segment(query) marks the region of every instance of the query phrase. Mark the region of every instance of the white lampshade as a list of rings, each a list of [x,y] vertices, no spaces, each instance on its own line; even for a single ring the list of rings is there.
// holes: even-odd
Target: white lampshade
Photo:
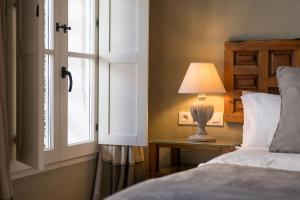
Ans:
[[[201,94],[222,94],[226,93],[226,91],[218,73],[214,64],[212,63],[191,63],[186,73],[182,83],[178,92],[180,93]]]

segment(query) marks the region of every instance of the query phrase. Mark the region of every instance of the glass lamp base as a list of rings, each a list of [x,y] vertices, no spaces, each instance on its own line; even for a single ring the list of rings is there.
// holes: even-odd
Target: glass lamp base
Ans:
[[[188,136],[188,141],[195,142],[215,142],[216,140],[216,138],[211,136],[199,134],[195,134],[197,135],[193,135],[189,137]]]

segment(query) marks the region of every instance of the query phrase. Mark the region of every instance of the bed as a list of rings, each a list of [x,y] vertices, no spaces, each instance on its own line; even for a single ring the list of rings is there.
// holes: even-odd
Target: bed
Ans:
[[[109,198],[110,200],[119,199],[146,200],[150,199],[181,200],[185,199],[214,200],[232,200],[236,199],[243,200],[248,200],[252,199],[259,200],[264,200],[268,199],[277,200],[287,199],[292,200],[299,200],[300,196],[300,154],[286,154],[270,153],[268,149],[252,148],[242,148],[237,151],[225,154],[210,161],[208,163],[202,164],[197,168],[161,178],[152,179],[127,189]]]
[[[300,172],[300,154],[275,153],[271,153],[268,148],[241,148],[234,152],[228,153],[218,157],[206,163],[207,164],[227,164],[243,166],[248,166],[253,167],[270,169],[285,170],[291,171]],[[199,167],[204,165],[206,164],[200,164]]]
[[[245,121],[243,133],[243,145],[239,150],[220,156],[204,164],[200,164],[197,168],[164,177],[149,180],[126,189],[108,198],[109,200],[122,199],[142,200],[154,199],[177,200],[188,199],[211,200],[267,200],[265,199],[278,200],[286,199],[293,200],[300,200],[300,153],[274,153],[269,151],[270,144],[276,130],[279,118],[281,101],[279,95],[269,95],[279,93],[276,78],[276,69],[280,66],[300,66],[300,40],[273,40],[266,41],[225,42],[225,85],[227,93],[224,99],[225,109],[224,117],[225,121],[241,123]],[[265,100],[261,101],[260,110],[269,108],[268,113],[251,113],[263,119],[259,120],[249,121],[250,112],[246,110],[246,98],[242,95],[242,91],[261,92],[265,94],[256,94],[262,98],[269,98],[271,103]],[[249,98],[258,98],[253,94],[248,94]],[[247,126],[250,124],[256,126],[255,128]],[[256,137],[253,136],[249,137],[255,131]],[[277,112],[272,108],[276,105]]]

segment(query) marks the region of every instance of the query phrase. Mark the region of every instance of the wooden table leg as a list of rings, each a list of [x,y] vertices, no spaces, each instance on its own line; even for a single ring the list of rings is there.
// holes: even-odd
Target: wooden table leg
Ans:
[[[181,165],[180,156],[180,148],[171,148],[171,165],[173,166],[177,166],[177,172],[180,168],[180,163]]]
[[[150,142],[149,149],[149,177],[152,178],[156,177],[159,172],[159,146],[156,144],[151,144]]]

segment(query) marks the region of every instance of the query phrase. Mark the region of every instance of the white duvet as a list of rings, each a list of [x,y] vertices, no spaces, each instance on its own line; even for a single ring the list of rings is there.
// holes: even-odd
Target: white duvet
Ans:
[[[240,148],[239,150],[229,153],[220,156],[204,164],[216,163],[221,164],[232,164],[246,166],[258,167],[278,169],[285,170],[296,171],[300,171],[300,154],[277,153],[272,153],[266,148]],[[201,163],[199,166],[203,165]]]

